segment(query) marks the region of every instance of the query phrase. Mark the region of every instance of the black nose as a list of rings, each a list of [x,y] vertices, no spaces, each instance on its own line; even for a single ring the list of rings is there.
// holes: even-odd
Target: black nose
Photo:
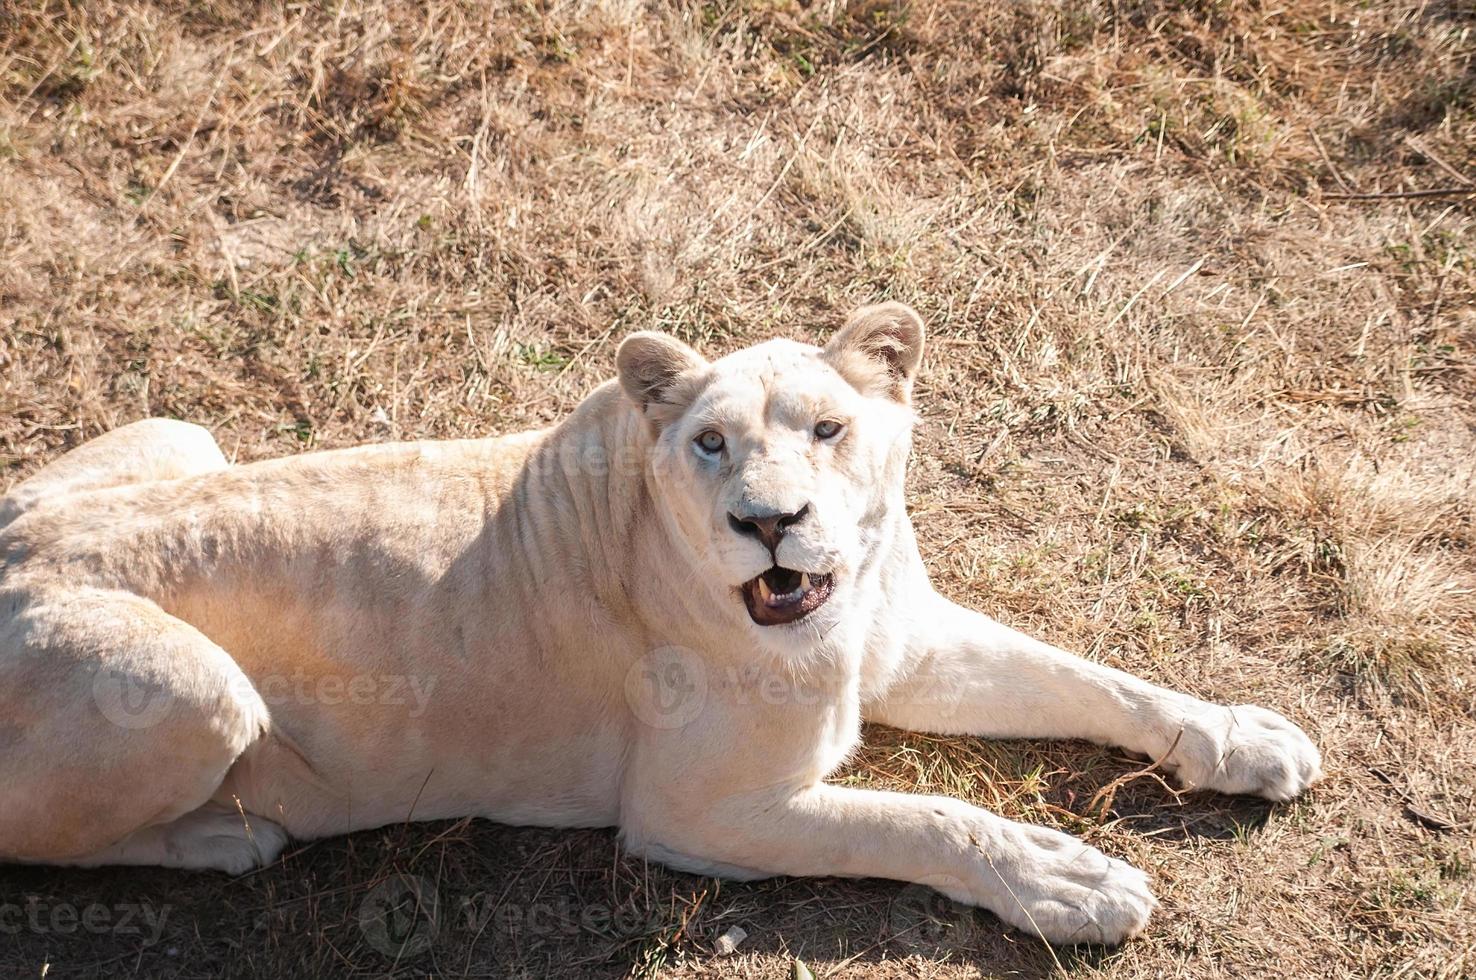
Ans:
[[[809,505],[805,504],[798,512],[768,514],[754,513],[740,516],[730,513],[728,519],[730,526],[739,534],[755,538],[762,542],[772,554],[776,553],[780,541],[788,529],[805,518],[809,512]]]

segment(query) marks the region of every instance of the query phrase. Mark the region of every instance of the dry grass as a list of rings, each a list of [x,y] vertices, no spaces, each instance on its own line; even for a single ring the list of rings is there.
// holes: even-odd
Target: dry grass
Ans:
[[[314,844],[243,880],[159,872],[0,870],[2,903],[170,907],[163,938],[27,925],[7,936],[0,963],[10,976],[376,975],[778,977],[794,955],[834,976],[1469,976],[1476,972],[1471,838],[1476,819],[1476,576],[1472,457],[1476,452],[1476,10],[1467,2],[939,2],[640,4],[631,0],[300,4],[9,0],[0,14],[0,487],[90,436],[145,414],[203,421],[239,460],[370,440],[509,432],[560,416],[609,368],[622,332],[657,325],[716,352],[775,334],[821,337],[847,305],[895,296],[923,309],[932,329],[912,490],[917,525],[942,589],[1063,645],[1218,701],[1257,701],[1291,714],[1325,747],[1329,780],[1294,806],[1169,795],[1145,778],[1096,794],[1138,764],[1089,746],[924,739],[878,730],[844,780],[943,790],[1077,832],[1149,869],[1165,902],[1148,935],[1116,952],[1048,952],[981,915],[907,904],[918,896],[884,882],[782,881],[742,886],[674,874],[622,857],[608,833],[551,833],[472,824],[395,829]],[[401,870],[428,878],[441,896],[441,928],[429,952],[396,963],[370,948],[355,916],[376,883]],[[752,935],[731,958],[711,955],[715,937],[739,923]]]

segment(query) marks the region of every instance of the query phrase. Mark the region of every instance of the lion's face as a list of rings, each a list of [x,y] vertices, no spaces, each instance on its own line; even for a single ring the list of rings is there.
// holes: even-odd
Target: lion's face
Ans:
[[[824,349],[785,340],[771,341],[708,363],[672,337],[642,333],[626,339],[619,356],[622,385],[643,409],[656,434],[654,493],[668,525],[685,545],[695,572],[770,642],[789,630],[799,639],[823,636],[849,606],[850,585],[875,554],[882,522],[900,498],[913,418],[908,396],[922,345],[922,321],[907,307],[891,304],[860,310]]]

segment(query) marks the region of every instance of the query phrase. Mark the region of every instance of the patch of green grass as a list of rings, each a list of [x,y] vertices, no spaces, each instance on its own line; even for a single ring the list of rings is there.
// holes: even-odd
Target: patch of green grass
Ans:
[[[519,343],[515,349],[518,359],[524,364],[540,372],[553,372],[558,371],[565,367],[568,362],[568,358],[558,352],[532,344]]]

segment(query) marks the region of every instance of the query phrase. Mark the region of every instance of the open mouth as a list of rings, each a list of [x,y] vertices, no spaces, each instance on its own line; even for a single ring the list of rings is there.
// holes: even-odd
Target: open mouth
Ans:
[[[829,574],[812,574],[775,566],[741,586],[745,603],[753,621],[762,626],[786,624],[798,621],[825,603],[833,590],[833,576]]]

